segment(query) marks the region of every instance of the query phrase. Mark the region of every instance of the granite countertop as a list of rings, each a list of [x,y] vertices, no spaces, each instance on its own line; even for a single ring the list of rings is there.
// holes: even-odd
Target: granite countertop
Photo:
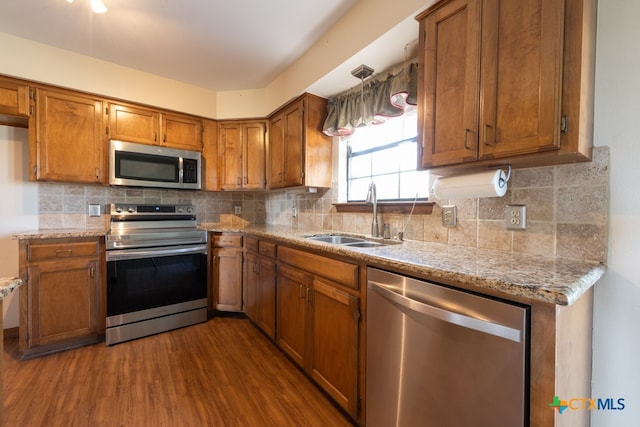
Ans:
[[[68,238],[97,237],[105,236],[108,230],[104,229],[42,229],[40,230],[36,230],[13,234],[13,238],[18,240],[39,239]]]
[[[16,277],[7,278],[3,277],[0,280],[0,301],[12,293],[16,288],[22,285],[22,280]]]
[[[517,253],[408,240],[384,246],[364,248],[349,247],[309,240],[304,237],[316,234],[351,234],[314,229],[304,229],[272,225],[201,224],[200,228],[208,231],[249,233],[257,236],[271,239],[277,242],[292,244],[350,258],[374,266],[428,277],[432,280],[464,284],[469,289],[490,291],[501,295],[505,298],[518,297],[559,305],[571,305],[601,278],[607,267],[600,263],[588,261],[550,258]],[[65,230],[44,230],[15,234],[13,238],[26,239],[89,237],[104,236],[108,230]]]
[[[310,240],[304,237],[316,234],[350,234],[323,230],[305,230],[282,226],[260,225],[237,226],[221,224],[202,224],[202,228],[211,231],[244,232],[274,240],[344,256],[378,267],[402,271],[409,275],[414,274],[428,277],[435,281],[441,280],[446,283],[464,283],[469,288],[477,291],[490,290],[504,295],[506,299],[513,296],[559,305],[571,305],[601,278],[607,267],[598,262],[551,258],[494,250],[472,248],[435,243],[407,240],[384,246],[364,248],[350,247]]]

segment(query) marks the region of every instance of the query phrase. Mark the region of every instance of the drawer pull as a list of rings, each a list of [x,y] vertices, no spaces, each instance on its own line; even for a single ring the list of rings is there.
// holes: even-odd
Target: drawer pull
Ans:
[[[58,257],[67,256],[71,256],[73,252],[72,249],[59,249],[61,250],[56,250],[56,256]]]

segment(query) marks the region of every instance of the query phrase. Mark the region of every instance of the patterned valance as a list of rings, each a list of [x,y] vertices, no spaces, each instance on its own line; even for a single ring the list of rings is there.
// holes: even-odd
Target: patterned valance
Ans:
[[[359,127],[383,123],[389,117],[396,117],[402,115],[407,109],[414,108],[417,104],[417,63],[410,63],[396,74],[389,74],[387,78],[383,80],[374,77],[364,83],[363,87],[359,86],[339,96],[328,99],[328,114],[323,127],[323,132],[330,136],[342,136],[352,134],[355,129]]]

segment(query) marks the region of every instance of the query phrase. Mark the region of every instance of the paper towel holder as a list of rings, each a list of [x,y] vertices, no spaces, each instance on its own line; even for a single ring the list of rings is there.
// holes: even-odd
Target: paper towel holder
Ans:
[[[501,186],[507,184],[510,179],[512,171],[512,167],[509,163],[507,166],[506,176],[504,179],[502,178],[499,179]],[[502,168],[504,166],[499,166],[499,168]]]
[[[511,177],[512,168],[510,164],[505,165],[495,165],[487,166],[484,173],[477,170],[473,173],[469,174],[452,176],[441,176],[430,173],[429,186],[429,199],[433,200],[438,206],[443,206],[442,202],[446,200],[457,199],[449,190],[446,196],[443,194],[437,196],[436,186],[441,182],[448,181],[443,185],[454,186],[451,188],[462,188],[468,184],[461,184],[459,180],[467,178],[476,177],[476,174],[481,175],[488,173],[493,176],[495,189],[495,195],[492,189],[485,195],[486,191],[479,191],[476,196],[475,191],[467,192],[454,191],[459,198],[494,197],[501,197],[507,192],[507,183]],[[468,188],[474,188],[473,184]]]

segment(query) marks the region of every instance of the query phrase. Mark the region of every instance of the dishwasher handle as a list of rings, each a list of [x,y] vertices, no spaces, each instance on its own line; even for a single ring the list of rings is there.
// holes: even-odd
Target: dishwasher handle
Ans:
[[[522,331],[514,328],[464,315],[436,307],[407,297],[396,292],[392,289],[384,284],[369,280],[368,283],[368,289],[373,290],[381,296],[391,301],[408,309],[439,320],[466,328],[471,329],[513,341],[518,343],[522,342]]]

